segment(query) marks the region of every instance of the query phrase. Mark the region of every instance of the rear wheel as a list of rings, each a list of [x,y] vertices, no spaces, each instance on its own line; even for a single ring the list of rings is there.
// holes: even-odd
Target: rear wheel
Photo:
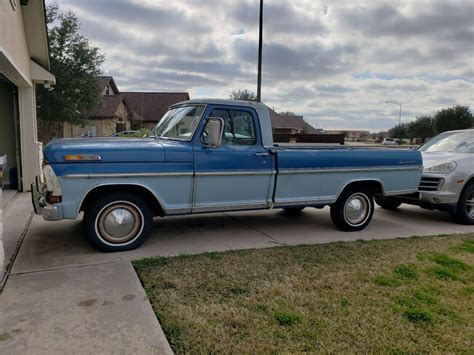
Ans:
[[[372,194],[368,189],[362,188],[349,188],[343,191],[335,204],[331,206],[331,218],[334,224],[342,231],[358,231],[364,229],[370,222],[372,218],[374,210],[374,204]]]
[[[107,252],[122,251],[135,249],[145,241],[151,230],[153,218],[151,209],[145,199],[138,195],[124,192],[119,192],[101,196],[89,204],[85,210],[84,221],[87,233],[88,240],[99,250]]]
[[[385,209],[391,210],[395,210],[403,203],[394,199],[385,197],[380,197],[382,198],[375,198],[375,200],[376,204]]]
[[[451,213],[451,215],[456,222],[463,224],[470,225],[474,224],[474,182],[470,182],[463,190],[458,201],[457,207],[455,212]]]

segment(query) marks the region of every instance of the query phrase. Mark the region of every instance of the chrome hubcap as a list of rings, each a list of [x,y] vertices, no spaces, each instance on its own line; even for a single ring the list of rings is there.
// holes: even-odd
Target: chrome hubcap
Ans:
[[[474,192],[471,192],[468,197],[466,201],[466,211],[469,218],[474,219]]]
[[[141,230],[142,224],[142,215],[136,206],[132,204],[120,202],[111,204],[103,208],[103,209],[99,214],[97,221],[97,225],[100,236],[108,242],[114,244],[122,244],[130,241],[136,237]]]
[[[370,208],[370,204],[367,197],[363,194],[359,193],[355,193],[347,199],[344,209],[344,215],[347,222],[352,225],[356,226],[364,223],[368,217]]]

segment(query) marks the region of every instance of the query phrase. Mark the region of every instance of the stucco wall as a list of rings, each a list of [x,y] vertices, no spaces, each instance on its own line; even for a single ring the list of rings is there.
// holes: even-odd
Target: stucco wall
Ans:
[[[9,0],[0,0],[0,44],[10,57],[14,58],[15,64],[22,74],[28,78],[30,78],[30,56],[28,50],[27,43],[22,14],[22,7],[18,0],[16,10],[14,10]]]

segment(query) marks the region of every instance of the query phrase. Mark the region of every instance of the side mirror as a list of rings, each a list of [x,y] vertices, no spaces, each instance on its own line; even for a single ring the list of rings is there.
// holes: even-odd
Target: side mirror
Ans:
[[[222,141],[222,135],[224,127],[224,123],[223,118],[215,117],[208,118],[204,132],[205,135],[207,135],[207,142],[206,146],[213,148],[216,148],[220,146]]]

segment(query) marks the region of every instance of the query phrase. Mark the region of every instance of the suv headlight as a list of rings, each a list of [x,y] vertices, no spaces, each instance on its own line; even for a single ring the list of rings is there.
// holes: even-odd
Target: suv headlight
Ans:
[[[45,164],[43,168],[43,172],[46,184],[47,191],[49,192],[54,196],[60,196],[62,195],[62,191],[61,186],[57,177],[52,168],[49,164]]]
[[[424,172],[443,173],[447,173],[451,172],[455,170],[457,166],[456,162],[452,161],[448,162],[447,162],[428,167],[424,168]]]

